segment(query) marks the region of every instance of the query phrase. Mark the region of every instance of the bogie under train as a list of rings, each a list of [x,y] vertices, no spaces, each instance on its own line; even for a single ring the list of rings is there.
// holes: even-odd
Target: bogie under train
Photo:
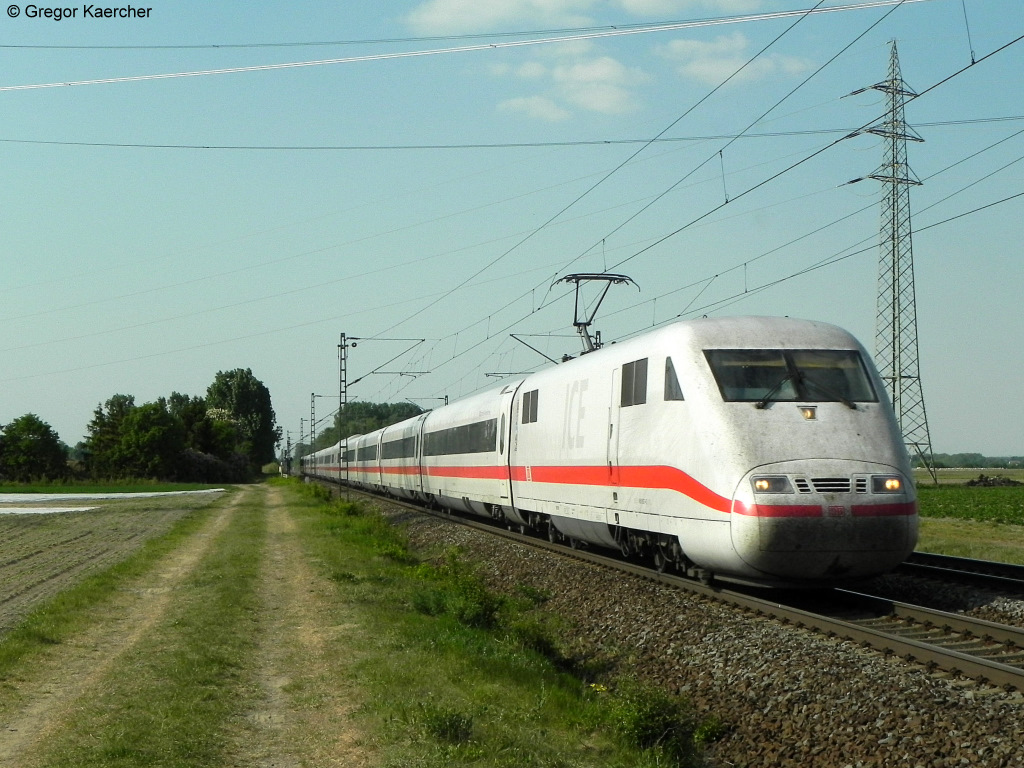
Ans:
[[[659,569],[672,566],[704,578],[715,576],[760,584],[823,585],[872,576],[894,568],[913,551],[917,538],[917,504],[907,454],[882,382],[861,345],[844,330],[822,323],[785,318],[737,317],[680,322],[594,352],[374,432],[352,437],[301,459],[304,474],[499,520],[577,544],[583,542],[650,559]]]

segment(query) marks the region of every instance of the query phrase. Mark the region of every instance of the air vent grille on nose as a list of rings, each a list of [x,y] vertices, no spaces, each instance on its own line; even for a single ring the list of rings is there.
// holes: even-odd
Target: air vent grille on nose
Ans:
[[[849,478],[812,478],[812,483],[815,491],[819,493],[846,493],[850,492],[851,486],[851,482]]]

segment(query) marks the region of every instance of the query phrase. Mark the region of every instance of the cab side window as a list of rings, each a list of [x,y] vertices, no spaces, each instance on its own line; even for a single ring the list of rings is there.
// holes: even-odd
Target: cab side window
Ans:
[[[671,357],[667,357],[665,363],[664,386],[664,401],[682,401],[684,398]]]
[[[533,390],[524,393],[522,404],[522,424],[538,422],[538,390]]]

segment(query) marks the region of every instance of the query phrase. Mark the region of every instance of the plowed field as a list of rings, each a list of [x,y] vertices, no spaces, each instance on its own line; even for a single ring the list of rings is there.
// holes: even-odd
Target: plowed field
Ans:
[[[89,511],[48,514],[0,514],[0,634],[6,632],[39,602],[60,592],[91,573],[124,559],[150,539],[165,532],[179,519],[197,506],[209,504],[209,495],[180,495],[120,501],[92,501],[88,503],[99,506]]]

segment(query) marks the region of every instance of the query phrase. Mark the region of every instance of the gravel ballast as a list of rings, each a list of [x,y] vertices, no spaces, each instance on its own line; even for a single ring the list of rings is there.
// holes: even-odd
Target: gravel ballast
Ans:
[[[413,546],[424,553],[459,547],[480,564],[493,589],[510,593],[523,585],[552,594],[544,606],[573,626],[574,645],[617,660],[620,672],[634,673],[671,691],[685,694],[704,715],[716,715],[728,725],[728,732],[709,751],[712,766],[832,767],[855,768],[900,766],[942,768],[957,766],[1024,766],[1024,740],[1019,733],[1024,719],[1024,694],[986,686],[804,630],[734,609],[704,598],[549,553],[521,546],[436,518],[411,514],[382,502],[374,506],[405,524]],[[1001,613],[1022,616],[1019,601]]]

